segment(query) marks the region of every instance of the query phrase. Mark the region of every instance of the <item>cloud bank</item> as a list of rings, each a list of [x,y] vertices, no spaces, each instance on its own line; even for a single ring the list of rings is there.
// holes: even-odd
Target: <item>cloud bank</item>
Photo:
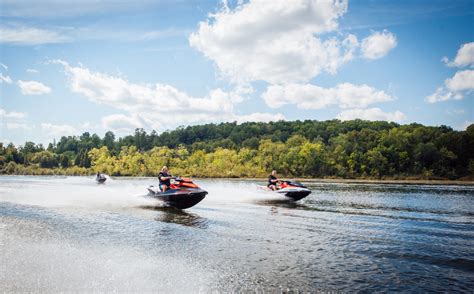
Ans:
[[[448,57],[443,57],[442,61],[446,63],[446,65],[447,65],[451,67],[463,67],[468,66],[473,67],[474,65],[474,42],[470,42],[462,45],[461,46],[458,51],[454,60],[453,61],[449,61]]]
[[[451,100],[460,100],[464,98],[464,96],[470,94],[474,88],[474,70],[468,69],[460,70],[455,73],[453,77],[446,79],[443,86],[438,87],[434,93],[426,97],[425,102],[433,103]],[[474,67],[474,43],[473,42],[461,45],[454,60],[450,62],[445,56],[442,60],[447,66],[460,68],[467,67]]]
[[[291,6],[286,2],[277,1],[270,5],[264,0],[252,0],[231,9],[224,4],[220,11],[210,15],[206,21],[200,22],[197,31],[190,35],[189,42],[192,47],[203,53],[206,57],[214,62],[220,74],[236,84],[264,81],[269,84],[267,89],[260,97],[272,108],[278,108],[286,104],[294,104],[301,109],[320,109],[335,105],[342,108],[366,107],[374,103],[390,101],[394,98],[367,85],[355,85],[348,83],[342,83],[332,88],[323,88],[309,83],[311,79],[323,72],[335,75],[340,67],[355,58],[376,59],[382,58],[397,45],[397,39],[390,31],[374,32],[360,42],[354,34],[343,34],[338,31],[338,22],[348,9],[348,1],[327,1],[305,0],[291,1]]]
[[[356,107],[363,108],[375,103],[391,101],[395,98],[382,91],[373,88],[367,85],[355,85],[348,83],[342,83],[333,88],[324,88],[309,84],[272,85],[262,95],[263,99],[269,107],[278,108],[286,104],[294,104],[301,109],[322,109],[334,105],[340,108],[354,108]]]
[[[323,41],[317,36],[337,29],[338,25],[337,21],[347,10],[347,1],[292,1],[290,5],[283,1],[275,1],[270,6],[266,0],[255,0],[238,6],[232,10],[227,7],[222,8],[219,12],[212,14],[208,20],[200,22],[198,30],[190,36],[189,42],[192,47],[202,52],[205,56],[214,61],[221,73],[233,81],[253,81],[262,80],[271,83],[299,82],[308,80],[323,71],[333,72],[348,59],[355,45],[352,38],[342,42],[334,38]]]
[[[90,70],[84,67],[76,67],[69,65],[66,61],[56,60],[52,62],[63,65],[69,80],[69,86],[72,91],[83,95],[93,102],[110,106],[118,110],[125,111],[128,115],[118,114],[104,117],[102,123],[104,127],[122,131],[133,129],[137,127],[147,127],[155,129],[167,129],[181,125],[188,124],[221,121],[244,121],[248,118],[268,120],[277,119],[284,119],[284,115],[278,114],[267,115],[263,114],[237,115],[234,106],[243,100],[239,92],[226,92],[219,88],[211,90],[205,97],[193,97],[181,91],[170,85],[160,84],[139,84],[130,82],[122,78]]]
[[[360,119],[374,121],[388,121],[401,122],[406,119],[406,115],[399,111],[391,112],[384,112],[379,108],[370,108],[366,109],[356,109],[344,110],[335,117],[341,120],[347,120]]]

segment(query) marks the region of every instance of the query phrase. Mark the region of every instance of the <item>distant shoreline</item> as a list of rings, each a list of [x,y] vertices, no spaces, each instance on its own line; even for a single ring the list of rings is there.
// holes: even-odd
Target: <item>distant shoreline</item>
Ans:
[[[397,180],[383,179],[379,180],[373,179],[325,179],[303,178],[299,178],[288,178],[296,181],[300,181],[308,183],[333,183],[356,184],[388,184],[411,185],[455,185],[474,186],[474,180],[413,180],[408,179],[404,180]],[[198,179],[210,179],[235,180],[235,181],[244,180],[267,181],[267,178],[195,178]]]
[[[332,183],[339,183],[362,184],[381,184],[379,183],[388,184],[392,184],[415,185],[420,184],[427,185],[459,185],[474,186],[474,180],[412,180],[408,179],[404,180],[394,180],[384,179],[380,180],[364,179],[310,179],[305,181],[313,182]]]
[[[309,178],[287,177],[285,178],[308,183],[330,183],[353,184],[385,184],[408,185],[451,185],[474,186],[474,180],[467,179],[465,180],[437,180],[415,179],[343,179],[333,178],[329,179],[319,178]],[[193,179],[200,180],[210,179],[236,181],[260,181],[265,182],[268,178],[247,178],[243,177],[239,178],[234,177],[230,178],[222,177],[223,178],[213,177],[192,177]],[[63,174],[49,175],[36,175],[14,174],[0,174],[3,177],[23,176],[40,177],[90,177],[94,175],[67,175]],[[154,176],[109,176],[114,179],[152,179],[157,178]]]

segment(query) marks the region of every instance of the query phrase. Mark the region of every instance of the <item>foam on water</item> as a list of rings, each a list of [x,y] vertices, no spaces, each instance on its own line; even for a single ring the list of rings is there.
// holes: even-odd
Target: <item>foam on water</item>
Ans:
[[[106,208],[119,208],[156,205],[160,205],[157,201],[143,197],[147,192],[146,187],[157,184],[155,178],[120,179],[108,178],[105,184],[97,184],[92,177],[43,177],[33,178],[7,177],[0,180],[0,201],[48,207],[78,207],[95,209]],[[196,183],[209,192],[208,196],[202,201],[218,204],[228,204],[236,202],[245,203],[251,202],[256,199],[263,200],[277,199],[281,196],[274,193],[258,189],[257,184],[246,181],[200,180]]]
[[[45,181],[43,176],[42,178],[28,178],[27,180],[17,179],[13,182],[3,179],[0,183],[0,201],[47,207],[73,207],[97,209],[106,207],[111,208],[116,208],[131,207],[143,205],[149,205],[153,203],[151,200],[143,197],[146,193],[147,182],[143,180],[143,186],[135,182],[116,180],[109,178],[105,184],[97,184],[93,178],[85,177],[52,177]]]
[[[247,181],[237,180],[201,180],[197,182],[201,187],[209,192],[209,196],[206,199],[207,202],[214,203],[220,203],[220,204],[237,202],[244,203],[248,203],[257,199],[262,200],[266,200],[277,199],[281,197],[277,194],[272,192],[261,190],[256,183]]]
[[[45,235],[44,231],[48,228],[43,224],[18,220],[14,222],[7,222],[2,233],[8,232],[9,236],[5,238],[2,247],[2,268],[7,269],[0,280],[0,288],[4,291],[22,292],[27,291],[53,292],[76,291],[95,292],[99,291],[116,292],[144,292],[155,291],[170,293],[187,293],[196,291],[207,292],[206,286],[212,278],[212,272],[202,270],[198,265],[176,256],[171,257],[164,254],[159,255],[154,252],[148,252],[130,246],[119,244],[99,244],[67,239],[53,231]],[[42,236],[30,236],[38,233],[33,232],[27,233],[32,230],[42,230]],[[19,228],[23,232],[16,232]]]

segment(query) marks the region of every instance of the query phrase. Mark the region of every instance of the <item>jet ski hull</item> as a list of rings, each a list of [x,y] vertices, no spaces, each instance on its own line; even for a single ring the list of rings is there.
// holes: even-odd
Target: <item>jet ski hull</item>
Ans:
[[[99,183],[104,183],[106,180],[105,176],[104,178],[96,178],[96,181]]]
[[[312,191],[306,188],[296,187],[288,187],[274,191],[275,190],[272,190],[266,186],[259,186],[260,189],[274,193],[289,198],[294,201],[297,201],[302,199],[306,197],[310,194],[312,193]]]
[[[309,190],[299,190],[301,191],[296,191],[282,192],[276,191],[279,193],[287,197],[293,199],[291,200],[297,201],[302,199],[308,196],[312,192]]]
[[[170,189],[165,192],[159,192],[149,187],[149,193],[147,196],[164,202],[167,205],[175,208],[182,209],[186,209],[192,207],[202,201],[208,193],[207,191],[200,189]]]

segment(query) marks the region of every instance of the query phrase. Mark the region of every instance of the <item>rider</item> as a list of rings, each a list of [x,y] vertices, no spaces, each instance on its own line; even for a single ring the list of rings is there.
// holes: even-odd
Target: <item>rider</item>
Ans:
[[[268,177],[268,183],[267,187],[273,190],[274,191],[278,189],[277,184],[281,181],[276,177],[277,173],[274,169]]]
[[[164,192],[168,189],[170,188],[170,180],[172,177],[169,173],[168,167],[167,166],[163,166],[158,176],[159,182],[159,186],[161,191]]]

